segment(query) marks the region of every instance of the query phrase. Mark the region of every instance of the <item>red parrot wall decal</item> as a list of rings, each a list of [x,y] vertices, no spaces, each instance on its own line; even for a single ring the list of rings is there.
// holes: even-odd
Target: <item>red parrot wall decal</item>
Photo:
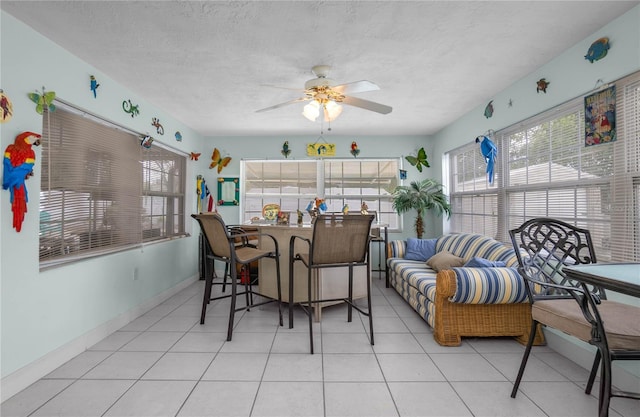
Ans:
[[[3,189],[11,191],[10,201],[12,206],[13,218],[13,226],[17,232],[20,232],[27,208],[28,196],[25,182],[29,177],[33,175],[33,167],[35,163],[35,153],[31,145],[39,146],[41,135],[31,132],[23,132],[18,135],[13,144],[8,145],[5,151],[3,161],[3,178],[2,183]]]

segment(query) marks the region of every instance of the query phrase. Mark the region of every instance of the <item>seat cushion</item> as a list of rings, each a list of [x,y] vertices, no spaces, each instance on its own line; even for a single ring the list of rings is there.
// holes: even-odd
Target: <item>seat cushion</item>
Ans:
[[[633,306],[608,300],[603,300],[598,309],[606,331],[609,348],[615,350],[636,350],[640,349],[640,308]],[[558,299],[554,300],[542,300],[534,302],[532,309],[532,318],[541,323],[564,332],[587,342],[591,339],[591,326],[584,317],[578,303],[573,299]]]

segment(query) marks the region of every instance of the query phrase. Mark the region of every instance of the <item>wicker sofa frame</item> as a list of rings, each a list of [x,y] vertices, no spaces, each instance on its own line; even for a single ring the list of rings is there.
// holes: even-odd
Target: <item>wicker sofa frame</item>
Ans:
[[[437,273],[424,263],[410,263],[410,271],[407,275],[407,265],[397,255],[404,256],[404,241],[390,242],[388,246],[388,260],[390,284],[433,329],[433,335],[436,342],[444,346],[460,346],[462,337],[481,337],[514,336],[519,343],[526,345],[530,334],[531,318],[531,306],[526,297],[518,297],[517,302],[492,301],[488,302],[456,302],[457,290],[462,280],[470,276],[480,276],[486,279],[501,280],[501,273],[516,274],[518,278],[523,279],[515,272],[518,262],[513,249],[493,239],[481,235],[465,234],[440,236],[436,244],[436,252],[446,250],[466,260],[476,256],[491,260],[503,260],[508,267],[502,268],[454,268],[441,271]],[[542,331],[538,331],[533,344],[540,345],[544,344],[544,337]],[[415,276],[421,274],[419,286],[413,285],[416,281]],[[478,285],[474,291],[483,291],[482,285]],[[495,276],[487,278],[494,269]],[[467,298],[478,298],[472,294]],[[507,268],[511,271],[499,271]],[[414,280],[408,279],[413,274]]]

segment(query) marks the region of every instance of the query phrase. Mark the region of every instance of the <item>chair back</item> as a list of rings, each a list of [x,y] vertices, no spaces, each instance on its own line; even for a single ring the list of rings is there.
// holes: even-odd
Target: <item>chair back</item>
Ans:
[[[230,234],[221,216],[217,213],[202,213],[200,214],[191,214],[192,217],[197,220],[214,256],[222,258],[231,258],[231,253]]]
[[[362,263],[366,261],[369,249],[370,230],[374,215],[361,215],[326,214],[320,215],[315,219],[309,260],[312,265],[325,264],[337,264]]]
[[[548,218],[535,218],[525,222],[519,227],[510,231],[510,237],[518,259],[520,274],[529,282],[528,289],[531,298],[547,298],[561,296],[565,297],[573,292],[572,289],[580,287],[580,283],[570,280],[563,271],[563,267],[569,265],[596,263],[596,256],[589,230],[577,227],[559,220]],[[605,298],[604,291],[599,288],[593,288],[593,292]]]

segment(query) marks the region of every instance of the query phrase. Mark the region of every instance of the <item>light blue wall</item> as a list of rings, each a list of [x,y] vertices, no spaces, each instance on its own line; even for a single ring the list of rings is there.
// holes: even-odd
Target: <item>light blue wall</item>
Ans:
[[[26,181],[29,194],[28,212],[21,233],[14,231],[8,191],[0,192],[1,368],[3,378],[133,309],[185,280],[197,278],[197,231],[189,238],[146,246],[142,249],[123,252],[41,272],[38,257],[40,162],[41,147],[36,149],[35,176]],[[3,11],[1,15],[1,88],[13,101],[14,119],[0,125],[1,146],[3,150],[23,131],[42,132],[42,117],[35,112],[35,105],[26,95],[45,86],[48,91],[55,91],[59,98],[139,132],[152,132],[151,117],[159,117],[167,133],[158,139],[185,153],[202,148],[203,138],[141,98],[137,97],[109,78],[24,25]],[[189,195],[195,196],[195,178],[198,173],[207,169],[207,161],[188,163]],[[141,114],[134,118],[123,112],[121,105],[126,98],[140,105]],[[94,99],[89,88],[89,77],[92,73],[99,80],[98,98]],[[172,134],[179,129],[183,136],[183,142],[177,142]],[[138,280],[133,279],[134,269],[138,269]],[[124,66],[136,63],[121,62]],[[191,201],[195,210],[195,197]]]
[[[486,97],[486,101],[433,136],[433,155],[439,155],[432,160],[433,177],[442,178],[442,155],[448,151],[473,142],[475,138],[490,129],[497,131],[570,100],[584,95],[595,87],[598,80],[602,80],[605,84],[640,70],[640,6],[638,6],[600,29],[594,28],[594,33],[569,49],[542,67],[492,97]],[[591,44],[597,39],[605,36],[609,38],[611,47],[604,59],[591,63],[584,58]],[[536,93],[536,81],[544,77],[550,84],[546,93]],[[493,99],[494,113],[488,120],[484,115],[485,105]],[[491,63],[479,66],[479,71],[491,71]],[[513,107],[508,107],[509,99],[513,101]],[[526,45],[522,50],[522,54],[527,54]]]

